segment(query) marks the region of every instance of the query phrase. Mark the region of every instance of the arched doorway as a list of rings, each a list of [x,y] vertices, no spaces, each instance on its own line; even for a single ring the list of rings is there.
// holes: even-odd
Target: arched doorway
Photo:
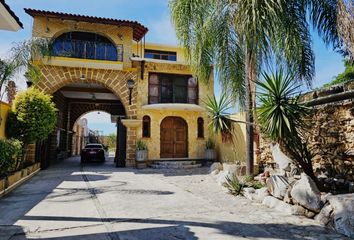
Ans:
[[[120,133],[118,130],[124,131],[118,126],[121,125],[118,121],[126,116],[126,111],[120,97],[104,85],[99,83],[75,82],[65,85],[52,94],[54,103],[55,103],[58,110],[57,123],[56,129],[51,135],[45,143],[43,143],[44,149],[41,153],[41,161],[43,161],[42,167],[45,168],[52,163],[62,160],[68,157],[73,153],[78,154],[79,151],[73,151],[73,146],[75,146],[75,138],[77,133],[74,129],[74,125],[81,116],[92,111],[99,111],[107,113],[111,116],[110,121],[117,124],[117,134],[121,138],[117,147],[116,156],[119,156],[122,163],[121,165],[125,165],[126,155],[126,132]]]
[[[160,158],[188,158],[188,126],[185,120],[179,117],[167,117],[161,122],[160,129]]]

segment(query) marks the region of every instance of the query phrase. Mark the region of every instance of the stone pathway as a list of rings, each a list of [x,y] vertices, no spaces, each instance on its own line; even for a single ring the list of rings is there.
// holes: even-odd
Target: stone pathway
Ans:
[[[145,240],[159,240],[204,239],[208,240],[221,239],[348,239],[341,235],[336,234],[321,227],[314,221],[309,219],[286,215],[267,208],[257,203],[253,203],[242,197],[236,197],[226,194],[207,173],[208,169],[203,168],[190,170],[126,169],[115,169],[111,161],[103,165],[97,164],[88,164],[83,167],[79,166],[79,159],[73,158],[42,172],[9,195],[0,200],[0,240],[7,239],[70,239]]]

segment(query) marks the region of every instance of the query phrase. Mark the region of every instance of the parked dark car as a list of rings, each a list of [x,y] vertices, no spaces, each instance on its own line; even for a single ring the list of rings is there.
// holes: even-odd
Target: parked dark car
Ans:
[[[83,163],[93,161],[97,161],[104,162],[106,153],[103,145],[101,144],[87,144],[83,150],[82,148],[81,155],[81,163]]]

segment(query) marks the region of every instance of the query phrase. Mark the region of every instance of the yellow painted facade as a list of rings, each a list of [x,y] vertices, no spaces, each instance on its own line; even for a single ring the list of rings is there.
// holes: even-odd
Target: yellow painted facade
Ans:
[[[221,162],[241,162],[239,163],[245,162],[246,154],[245,149],[246,145],[245,141],[246,135],[246,125],[241,123],[232,123],[232,127],[233,131],[232,135],[233,141],[223,141],[221,134],[216,137],[216,144],[217,148],[218,158]],[[245,115],[241,113],[237,114],[234,114],[229,117],[233,119],[240,121],[245,121]]]
[[[66,32],[73,31],[91,32],[105,36],[112,41],[115,45],[122,44],[124,53],[123,62],[110,62],[98,60],[76,59],[61,57],[55,57],[44,62],[43,72],[44,80],[39,83],[40,88],[51,94],[68,84],[81,82],[80,77],[81,73],[85,73],[88,83],[99,83],[111,90],[122,102],[126,110],[128,120],[124,120],[127,127],[127,158],[130,162],[134,155],[136,140],[142,138],[142,120],[147,114],[151,119],[151,137],[142,139],[147,143],[149,151],[149,159],[160,159],[160,124],[165,117],[173,116],[183,118],[188,126],[188,158],[195,159],[204,158],[205,143],[209,135],[207,126],[209,121],[203,102],[208,96],[212,96],[214,91],[213,76],[208,80],[198,80],[198,105],[188,104],[181,108],[176,108],[178,104],[170,103],[164,108],[148,108],[148,85],[149,73],[163,73],[187,75],[192,75],[191,68],[186,62],[184,49],[178,47],[149,43],[145,44],[145,49],[177,52],[177,62],[170,61],[141,58],[139,47],[133,39],[133,29],[128,27],[120,27],[104,24],[62,20],[58,18],[49,18],[38,16],[34,18],[33,31],[33,37],[40,37],[52,40]],[[202,117],[204,121],[204,138],[197,138],[197,117]],[[135,84],[132,95],[132,104],[128,105],[129,94],[126,85],[127,79],[133,79]],[[121,69],[115,69],[119,64],[123,65]],[[187,105],[194,105],[193,108]]]
[[[9,110],[10,110],[10,105],[6,103],[2,102],[0,102],[0,114],[1,112],[0,119],[0,139],[5,138],[5,126]]]

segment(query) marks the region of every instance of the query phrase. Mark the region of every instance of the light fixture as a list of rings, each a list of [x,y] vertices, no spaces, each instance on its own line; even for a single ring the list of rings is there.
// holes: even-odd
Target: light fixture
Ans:
[[[123,35],[121,34],[119,34],[117,35],[120,40],[123,41]]]
[[[80,77],[80,81],[81,79],[82,81],[86,80],[86,78],[84,74],[83,73]]]
[[[92,93],[92,100],[95,101],[96,101],[96,97],[94,93]]]
[[[46,27],[45,32],[48,33],[50,32],[50,28],[48,27]]]
[[[133,81],[135,80],[129,79],[127,82],[127,87],[129,90],[129,105],[131,105],[132,91],[134,87],[135,82]]]

